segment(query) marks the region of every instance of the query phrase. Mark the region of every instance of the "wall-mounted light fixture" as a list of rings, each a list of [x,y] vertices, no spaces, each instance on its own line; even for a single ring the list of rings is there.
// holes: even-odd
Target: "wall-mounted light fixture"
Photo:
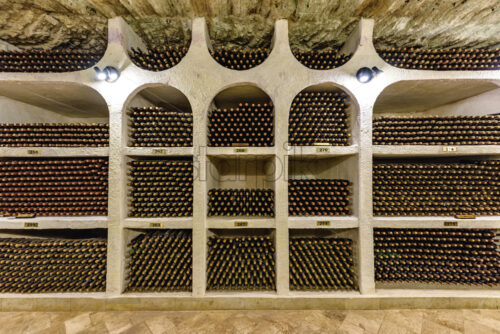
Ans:
[[[356,76],[357,80],[362,83],[366,83],[370,82],[373,78],[381,73],[383,73],[384,72],[376,67],[372,67],[371,69],[367,67],[362,67],[357,71]]]
[[[96,79],[99,81],[114,82],[119,78],[120,74],[120,73],[116,68],[111,66],[107,66],[102,70],[98,68],[100,67],[94,67],[94,69],[96,73]]]

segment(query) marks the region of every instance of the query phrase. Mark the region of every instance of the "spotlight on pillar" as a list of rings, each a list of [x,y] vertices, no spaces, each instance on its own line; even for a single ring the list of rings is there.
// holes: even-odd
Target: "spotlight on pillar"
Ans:
[[[100,67],[94,67],[94,69],[96,73],[96,79],[99,81],[114,82],[119,78],[120,74],[120,73],[116,68],[111,66],[107,66],[102,70],[98,68]]]
[[[374,77],[379,75],[380,74],[384,72],[376,67],[372,67],[372,69],[371,69],[367,67],[362,67],[357,71],[356,76],[358,81],[362,83],[367,83],[371,81]]]
[[[367,83],[372,80],[373,76],[373,73],[371,69],[367,67],[363,67],[359,69],[356,74],[357,80],[362,83]]]

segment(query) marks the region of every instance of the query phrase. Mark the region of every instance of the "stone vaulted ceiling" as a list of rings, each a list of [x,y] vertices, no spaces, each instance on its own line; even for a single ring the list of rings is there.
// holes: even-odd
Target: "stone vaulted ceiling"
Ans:
[[[491,47],[500,43],[500,0],[44,0],[0,0],[0,39],[22,48],[49,48],[62,47],[104,49],[106,44],[107,19],[117,16],[123,16],[145,41],[152,44],[179,43],[189,38],[190,20],[194,17],[203,16],[207,18],[210,34],[215,44],[233,44],[259,46],[269,43],[274,20],[281,18],[289,19],[291,46],[305,48],[323,48],[342,44],[360,17],[375,18],[375,44],[383,46],[464,47]]]

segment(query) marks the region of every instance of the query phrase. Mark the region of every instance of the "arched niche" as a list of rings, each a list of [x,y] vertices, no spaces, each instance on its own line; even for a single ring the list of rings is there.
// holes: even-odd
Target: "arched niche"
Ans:
[[[144,27],[148,26],[149,36],[141,32],[142,43],[131,43],[128,45],[128,55],[132,62],[137,66],[145,70],[156,72],[167,70],[179,64],[186,55],[190,47],[192,39],[192,24],[191,20],[180,18],[152,18],[153,22],[149,21],[145,22],[139,19],[131,21],[131,28],[136,31],[141,31]]]
[[[356,23],[351,23],[347,26],[339,28],[337,24],[332,24],[328,22],[299,22],[289,21],[288,27],[290,48],[294,56],[301,64],[310,69],[323,70],[330,70],[341,66],[348,62],[356,50],[358,43],[358,33],[356,29]]]
[[[358,120],[359,108],[348,92],[331,82],[327,82],[309,86],[296,95],[290,107],[289,117],[288,138],[288,146],[349,146],[358,144],[359,125]]]
[[[263,63],[268,57],[272,51],[276,39],[275,36],[274,22],[262,20],[251,20],[239,19],[239,22],[226,22],[218,18],[207,21],[209,34],[207,42],[210,54],[215,61],[226,68],[236,70],[247,70],[255,67]],[[233,29],[236,24],[239,29]],[[232,18],[233,21],[238,19]]]
[[[192,147],[193,138],[193,117],[190,103],[186,96],[178,89],[171,86],[158,84],[144,86],[136,90],[128,100],[125,106],[125,110],[127,114],[126,121],[126,126],[123,127],[127,133],[127,146],[134,147]]]
[[[274,107],[271,99],[268,94],[261,89],[251,84],[239,84],[225,89],[218,93],[213,100],[208,111],[208,146],[239,146],[266,147],[274,145]]]

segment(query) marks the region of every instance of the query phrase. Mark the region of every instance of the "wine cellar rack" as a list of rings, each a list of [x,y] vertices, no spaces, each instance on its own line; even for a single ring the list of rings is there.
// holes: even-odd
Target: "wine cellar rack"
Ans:
[[[14,159],[99,158],[108,160],[108,196],[106,216],[0,216],[0,241],[11,238],[46,239],[61,238],[67,230],[72,239],[90,239],[97,235],[107,240],[106,277],[105,291],[28,293],[0,293],[1,310],[36,310],[211,309],[402,308],[500,308],[500,290],[498,285],[427,284],[420,282],[376,282],[375,231],[460,231],[485,230],[491,237],[490,248],[498,244],[500,216],[478,215],[472,218],[457,216],[377,216],[373,214],[373,165],[388,160],[408,161],[418,159],[429,161],[496,160],[500,158],[500,145],[477,143],[422,145],[374,145],[372,136],[373,122],[381,117],[446,116],[485,116],[497,114],[500,101],[500,70],[442,71],[397,68],[382,60],[373,44],[373,20],[362,19],[341,48],[333,53],[334,65],[301,64],[290,48],[287,20],[276,20],[269,55],[248,69],[225,67],[216,62],[204,18],[193,19],[191,40],[182,51],[156,46],[150,60],[144,52],[149,49],[121,17],[108,20],[108,49],[96,65],[100,68],[115,66],[121,74],[115,82],[97,81],[93,68],[75,72],[45,73],[0,72],[1,123],[108,124],[109,144],[82,147],[0,146],[0,160]],[[144,208],[180,205],[162,191],[172,171],[148,179],[156,190],[144,191],[147,186],[129,180],[130,166],[133,161],[188,161],[192,171],[192,192],[184,193],[179,201],[192,205],[176,214],[163,214],[161,210],[145,210],[154,214],[131,214],[131,201],[139,188],[139,196],[154,196],[155,191],[162,194],[155,204],[141,198]],[[266,105],[273,115],[266,118],[266,139],[253,145],[243,142],[215,146],[210,143],[211,130],[210,113],[237,107],[241,104]],[[339,122],[336,136],[318,136],[314,141],[303,139],[316,128],[296,126],[302,119],[296,115],[292,118],[301,146],[291,145],[289,129],[291,106],[297,97],[335,96],[345,98],[345,104],[324,107],[343,109],[335,118],[325,120],[323,128]],[[232,214],[210,215],[209,195],[213,189],[223,191],[229,204],[244,193],[258,209],[263,205],[250,194],[264,189],[273,214],[244,216]],[[265,266],[262,279],[254,272],[257,267],[252,261],[242,264],[237,255],[234,275],[225,281],[220,272],[232,264],[210,255],[216,245],[229,245],[240,252],[253,242],[249,252],[255,259],[270,251],[260,265]],[[289,184],[313,187],[318,203],[307,203],[291,213],[289,209]],[[359,83],[355,75],[361,67],[378,68],[377,75],[368,83]],[[163,245],[178,242],[180,247],[147,257],[149,245]],[[168,265],[152,267],[140,266],[141,257],[167,259]],[[335,268],[314,260],[322,254],[343,263]],[[140,132],[144,131],[172,137],[172,141],[161,141]],[[325,201],[337,201],[338,211],[322,210]],[[155,281],[148,286],[142,283],[147,275],[154,275]],[[308,116],[315,122],[325,118],[319,112]],[[170,284],[160,281],[169,275],[177,278]],[[300,267],[300,261],[310,261],[307,267]],[[150,122],[143,117],[157,117]],[[303,188],[294,188],[298,195]]]

